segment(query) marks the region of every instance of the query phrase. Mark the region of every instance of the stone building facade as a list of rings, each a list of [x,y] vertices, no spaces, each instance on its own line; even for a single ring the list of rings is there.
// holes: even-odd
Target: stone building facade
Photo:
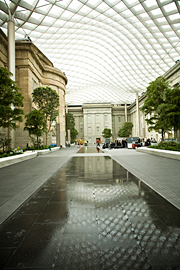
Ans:
[[[138,122],[137,117],[137,110],[136,101],[133,103],[128,107],[129,117],[130,120],[134,125],[132,132],[133,137],[134,136],[154,138],[155,138],[158,142],[161,137],[161,134],[152,130],[152,131],[149,132],[147,122],[145,121],[145,117],[143,113],[139,110],[139,131],[138,133],[137,122]],[[170,81],[171,85],[174,87],[180,84],[180,61],[177,61],[174,66],[170,69],[163,75],[166,79]],[[139,98],[139,108],[141,108],[143,106],[146,96],[144,92]],[[173,131],[171,131],[165,134],[166,139],[167,138],[171,138],[175,136],[174,135]]]
[[[73,114],[75,121],[75,127],[79,133],[76,139],[88,141],[89,145],[93,145],[98,139],[102,144],[105,140],[102,135],[102,131],[106,128],[111,129],[112,133],[112,139],[114,140],[117,136],[118,131],[119,129],[125,121],[125,108],[124,104],[122,105],[115,105],[108,103],[98,103],[92,104],[85,104],[77,106],[69,105],[68,108],[68,112]],[[129,122],[129,116],[128,119]]]
[[[32,102],[32,91],[36,88],[41,86],[44,87],[49,86],[58,93],[59,97],[60,105],[58,109],[59,113],[57,120],[56,134],[54,134],[56,137],[56,141],[57,145],[65,145],[65,87],[67,83],[67,78],[60,70],[55,68],[50,60],[31,42],[25,40],[21,41],[16,41],[15,48],[15,76],[17,85],[22,89],[20,91],[24,97],[24,116],[30,112],[34,108],[34,104]],[[20,146],[18,147],[22,148],[26,147],[27,143],[31,144],[27,131],[24,131],[24,122],[19,124],[18,129],[14,133],[14,143],[15,147]],[[8,68],[8,49],[7,38],[1,30],[0,33],[0,66],[3,67]],[[52,135],[51,133],[48,139],[48,144],[52,144]],[[45,137],[41,138],[45,144]]]
[[[31,42],[25,40],[23,41],[16,41],[15,72],[17,85],[21,88],[21,92],[24,97],[24,113],[25,115],[33,109],[32,97],[31,95],[34,88],[41,86],[48,86],[55,90],[58,94],[60,99],[59,114],[57,118],[56,135],[56,141],[57,145],[65,145],[65,89],[67,82],[67,77],[59,70],[55,68],[50,60]],[[87,141],[91,144],[95,143],[98,138],[102,142],[105,142],[101,132],[106,128],[110,128],[112,131],[112,140],[115,140],[118,136],[119,129],[125,121],[132,122],[133,124],[132,136],[147,137],[152,137],[159,141],[161,135],[154,131],[149,132],[145,117],[139,109],[143,106],[146,95],[145,93],[138,97],[138,104],[136,100],[131,104],[111,104],[107,103],[97,104],[87,104],[71,106],[72,105],[67,106],[68,111],[74,115],[75,119],[75,126],[79,134],[78,134],[77,139],[83,139]],[[24,126],[24,122],[19,124],[19,128],[14,133],[14,137],[15,147],[25,148],[27,143],[30,143],[28,133],[23,130]],[[0,67],[8,67],[8,44],[6,35],[0,30]],[[180,83],[180,61],[177,61],[173,67],[163,75],[171,81],[173,86],[175,86]],[[165,137],[173,137],[174,133],[170,132]],[[50,135],[48,141],[49,145],[53,141]],[[1,132],[5,132],[3,129]]]
[[[121,127],[126,120],[125,113],[125,104],[109,104],[103,103],[101,104],[84,104],[81,106],[68,106],[68,111],[74,115],[75,119],[75,127],[80,134],[76,137],[79,139],[85,139],[91,144],[95,143],[97,138],[99,138],[102,143],[106,140],[102,136],[102,131],[106,128],[110,128],[113,135],[111,139],[114,140],[118,137],[118,132]],[[154,138],[159,141],[162,135],[157,132],[153,131],[148,132],[148,127],[144,114],[140,110],[144,103],[146,96],[145,92],[142,95],[138,97],[138,107],[136,100],[131,104],[127,104],[127,121],[133,123],[133,127],[132,134],[133,137],[141,137]],[[175,86],[180,83],[180,60],[167,72],[163,75],[171,82],[172,86]],[[170,138],[174,137],[173,131],[165,134],[165,138]]]

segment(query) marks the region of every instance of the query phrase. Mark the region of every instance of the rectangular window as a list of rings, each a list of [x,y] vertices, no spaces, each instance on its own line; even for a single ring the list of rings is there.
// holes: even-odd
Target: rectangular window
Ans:
[[[33,80],[33,90],[37,88],[37,84],[36,81]]]
[[[80,118],[80,124],[84,123],[83,122],[83,118],[81,116]]]
[[[99,123],[99,115],[96,115],[96,123]]]
[[[91,123],[91,115],[88,115],[88,123]]]
[[[88,134],[91,134],[91,127],[88,127]]]
[[[104,115],[104,121],[107,122],[107,115]]]
[[[80,132],[82,135],[83,131],[83,128],[80,128]]]
[[[99,127],[96,127],[96,132],[99,133]]]
[[[118,121],[120,124],[121,120],[121,117],[118,117]]]

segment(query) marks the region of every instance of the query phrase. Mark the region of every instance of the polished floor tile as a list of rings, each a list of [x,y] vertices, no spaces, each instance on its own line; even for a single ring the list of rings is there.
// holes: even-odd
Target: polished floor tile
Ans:
[[[180,270],[180,211],[172,206],[147,187],[113,160],[102,156],[80,156],[72,158],[40,188],[5,222],[0,226],[0,269],[47,270],[84,270],[109,270],[113,269],[124,270],[165,270]]]

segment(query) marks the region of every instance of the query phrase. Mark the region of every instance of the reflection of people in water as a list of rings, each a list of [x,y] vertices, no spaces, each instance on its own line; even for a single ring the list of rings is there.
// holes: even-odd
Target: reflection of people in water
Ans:
[[[97,140],[97,144],[96,148],[99,154],[100,147],[99,140]]]

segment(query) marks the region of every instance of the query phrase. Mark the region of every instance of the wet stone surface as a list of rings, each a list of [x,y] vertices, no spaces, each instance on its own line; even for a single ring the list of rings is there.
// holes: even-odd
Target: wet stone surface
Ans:
[[[95,148],[97,147],[93,147],[83,146],[85,147],[81,147],[81,149],[77,152],[80,153],[98,153],[97,149]],[[99,150],[99,153],[103,153],[103,151],[101,150]]]
[[[98,156],[89,156],[87,157],[74,157],[54,175],[0,227],[0,269],[27,269],[82,270],[109,270],[113,269],[128,270],[139,270],[143,269],[161,270],[180,269],[180,212],[136,179],[121,166],[108,157]]]

